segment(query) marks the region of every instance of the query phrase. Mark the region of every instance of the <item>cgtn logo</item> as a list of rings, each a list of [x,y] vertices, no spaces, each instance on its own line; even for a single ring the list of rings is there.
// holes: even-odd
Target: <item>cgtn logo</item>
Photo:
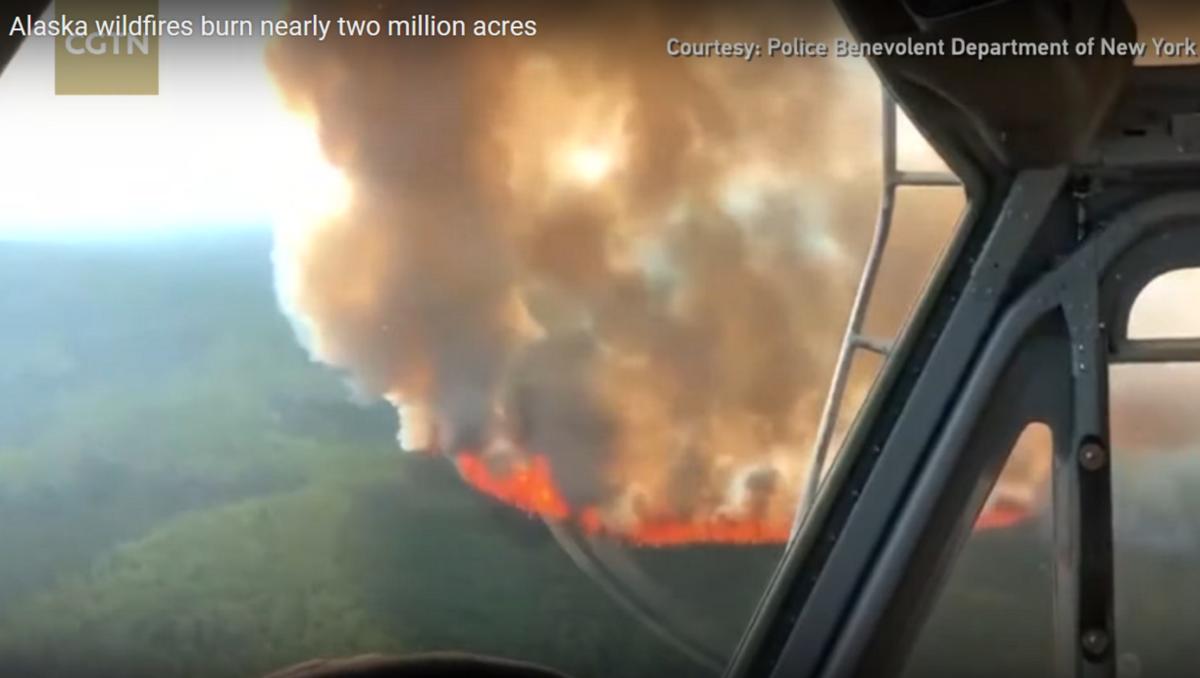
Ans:
[[[126,31],[123,23],[113,18],[157,16],[158,0],[56,0],[56,10],[82,23],[86,30],[65,31],[55,37],[55,93],[62,95],[150,95],[158,93],[159,58],[159,36],[139,31]]]
[[[108,35],[97,33],[93,33],[85,36],[72,34],[63,38],[64,48],[69,54],[76,55],[123,55],[133,55],[138,54],[150,56],[152,48],[152,36],[136,36]]]

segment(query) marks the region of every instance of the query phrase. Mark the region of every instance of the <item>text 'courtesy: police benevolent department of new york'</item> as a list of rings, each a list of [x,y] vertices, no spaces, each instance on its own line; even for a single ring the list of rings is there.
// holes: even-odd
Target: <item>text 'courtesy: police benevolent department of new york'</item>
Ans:
[[[1124,41],[1108,38],[1090,38],[1074,42],[1067,40],[1042,42],[1013,40],[994,42],[969,41],[959,38],[922,41],[910,38],[904,40],[881,42],[858,42],[847,39],[823,41],[799,37],[771,37],[764,42],[711,40],[697,41],[671,37],[666,42],[667,56],[683,58],[728,58],[749,61],[761,58],[851,58],[874,57],[954,57],[981,60],[998,57],[1037,57],[1110,56],[1174,58],[1198,58],[1200,54],[1195,39],[1172,40],[1153,38],[1146,40]]]

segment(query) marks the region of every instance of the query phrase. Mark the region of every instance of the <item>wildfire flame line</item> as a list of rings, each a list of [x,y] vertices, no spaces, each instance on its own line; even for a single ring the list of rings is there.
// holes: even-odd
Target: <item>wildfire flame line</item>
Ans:
[[[504,473],[495,473],[478,453],[464,450],[456,455],[457,467],[465,482],[476,490],[530,515],[553,521],[572,523],[590,537],[611,537],[637,546],[654,547],[669,547],[700,543],[718,543],[738,545],[765,545],[786,543],[791,533],[791,525],[776,523],[764,519],[719,517],[697,520],[649,518],[623,530],[614,529],[606,523],[597,507],[590,506],[575,510],[570,507],[555,484],[549,459],[535,453],[510,464]],[[1022,523],[1032,516],[1025,506],[1001,501],[984,510],[973,527],[977,531],[1011,528]]]

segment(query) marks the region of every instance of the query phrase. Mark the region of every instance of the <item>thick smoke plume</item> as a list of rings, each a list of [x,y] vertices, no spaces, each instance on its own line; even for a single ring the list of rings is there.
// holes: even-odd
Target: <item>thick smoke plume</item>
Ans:
[[[877,84],[864,64],[831,60],[672,59],[665,55],[666,40],[756,39],[787,33],[826,40],[837,24],[805,3],[736,4],[712,2],[538,3],[504,7],[506,17],[537,20],[536,38],[332,38],[326,42],[283,40],[271,46],[270,63],[291,105],[315,118],[326,155],[345,173],[354,191],[345,213],[299,232],[281,234],[276,254],[281,296],[315,358],[347,371],[364,392],[389,399],[401,412],[401,444],[458,455],[465,477],[492,493],[548,515],[575,515],[592,528],[631,536],[657,525],[663,542],[724,534],[734,525],[754,525],[749,539],[786,535],[807,461],[815,420],[877,202]],[[425,11],[414,2],[340,4],[338,14],[385,20]],[[496,18],[490,3],[438,3],[438,18]],[[921,216],[946,228],[953,219],[952,200]],[[291,8],[297,18],[322,12],[320,3],[298,1]]]

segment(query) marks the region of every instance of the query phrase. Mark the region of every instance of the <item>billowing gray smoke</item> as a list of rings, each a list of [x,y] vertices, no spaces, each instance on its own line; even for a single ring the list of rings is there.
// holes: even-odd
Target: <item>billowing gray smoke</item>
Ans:
[[[396,403],[409,447],[433,445],[448,453],[480,455],[494,472],[489,491],[510,500],[531,482],[530,457],[548,457],[553,487],[571,508],[593,508],[592,517],[616,532],[651,523],[755,520],[786,534],[811,438],[811,429],[876,203],[876,84],[863,63],[833,61],[685,59],[665,56],[666,40],[761,40],[780,34],[827,38],[835,23],[805,3],[777,2],[749,7],[713,0],[695,3],[530,3],[504,6],[507,18],[537,20],[536,38],[333,38],[325,42],[286,40],[272,45],[269,63],[294,106],[315,116],[325,152],[352,182],[353,198],[345,213],[280,245],[281,293],[318,359],[347,371],[365,391]],[[425,10],[414,3],[370,3],[339,6],[342,15],[402,19]],[[491,3],[438,3],[439,18],[495,18]],[[291,10],[298,18],[322,12],[321,3],[296,1]]]

